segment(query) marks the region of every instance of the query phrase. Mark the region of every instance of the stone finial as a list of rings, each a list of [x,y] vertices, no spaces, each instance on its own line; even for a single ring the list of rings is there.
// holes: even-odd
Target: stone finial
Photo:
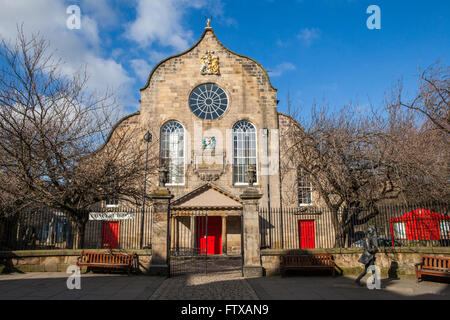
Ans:
[[[211,19],[209,18],[207,18],[207,27],[205,28],[211,28],[210,23],[211,23]]]

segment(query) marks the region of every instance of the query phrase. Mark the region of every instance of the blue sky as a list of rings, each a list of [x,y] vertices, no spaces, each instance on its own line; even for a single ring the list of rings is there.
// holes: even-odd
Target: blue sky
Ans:
[[[448,66],[450,58],[450,19],[446,18],[450,10],[450,2],[443,0],[415,1],[397,0],[383,1],[348,0],[236,1],[214,0],[138,0],[127,1],[111,0],[33,0],[0,0],[0,35],[9,39],[14,35],[16,24],[23,22],[26,30],[40,30],[67,63],[66,67],[69,72],[84,62],[92,75],[91,86],[99,90],[106,85],[117,88],[124,111],[128,113],[138,110],[139,91],[152,69],[162,59],[191,47],[202,34],[207,16],[212,17],[212,25],[219,39],[231,50],[252,57],[270,71],[272,83],[279,89],[280,111],[287,112],[286,103],[289,89],[293,106],[300,106],[306,116],[312,103],[326,101],[331,107],[339,107],[352,101],[364,106],[370,102],[377,106],[381,106],[385,93],[402,77],[409,94],[415,91],[415,75],[419,67],[424,67],[439,59]],[[65,12],[66,7],[72,4],[80,5],[82,26],[81,30],[68,30],[65,25],[68,16]],[[381,30],[370,30],[366,27],[367,7],[374,4],[381,8]]]

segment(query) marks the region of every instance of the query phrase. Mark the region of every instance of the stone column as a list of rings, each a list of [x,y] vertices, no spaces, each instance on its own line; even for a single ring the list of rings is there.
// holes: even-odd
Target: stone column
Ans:
[[[244,244],[243,246],[244,250],[243,254],[244,264],[244,268],[243,272],[245,278],[258,277],[263,276],[263,270],[261,262],[260,245],[259,220],[258,203],[262,196],[258,189],[249,186],[240,197],[243,201],[243,238]]]
[[[226,216],[222,216],[222,254],[225,255],[227,254],[227,218]]]
[[[192,214],[190,218],[190,222],[191,240],[191,248],[194,250],[196,248],[196,217]],[[196,251],[193,251],[193,252],[194,253]]]
[[[169,239],[169,230],[170,202],[173,197],[168,189],[159,188],[153,192],[150,196],[153,203],[154,210],[153,213],[152,236],[152,257],[149,269],[149,274],[152,275],[169,276],[169,260],[170,256]]]

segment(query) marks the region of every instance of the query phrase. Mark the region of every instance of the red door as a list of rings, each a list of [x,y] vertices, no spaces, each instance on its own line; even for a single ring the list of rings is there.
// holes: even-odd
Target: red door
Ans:
[[[197,246],[200,250],[200,254],[215,255],[222,254],[222,221],[221,217],[197,217]]]
[[[103,235],[102,248],[105,249],[118,249],[119,245],[119,222],[103,222]]]
[[[299,239],[300,249],[314,249],[315,247],[315,227],[314,220],[300,220],[299,223]]]

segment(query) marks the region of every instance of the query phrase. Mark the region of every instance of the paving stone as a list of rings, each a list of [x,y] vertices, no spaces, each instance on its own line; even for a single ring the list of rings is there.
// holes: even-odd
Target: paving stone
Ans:
[[[155,293],[150,300],[258,300],[254,290],[242,276],[240,272],[233,271],[227,272],[207,274],[197,274],[175,277],[167,279]]]

